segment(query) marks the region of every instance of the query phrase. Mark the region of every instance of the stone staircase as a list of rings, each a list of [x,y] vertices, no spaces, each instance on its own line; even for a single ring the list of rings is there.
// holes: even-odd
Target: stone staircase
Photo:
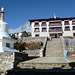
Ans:
[[[63,57],[63,50],[62,43],[60,38],[52,38],[52,40],[47,42],[46,52],[46,56],[49,57]]]
[[[49,69],[56,68],[67,69],[71,68],[69,64],[70,61],[68,60],[64,57],[41,57],[43,58],[38,58],[26,61],[22,62],[21,62],[16,66],[23,69]],[[62,68],[62,66],[63,66],[63,67]]]

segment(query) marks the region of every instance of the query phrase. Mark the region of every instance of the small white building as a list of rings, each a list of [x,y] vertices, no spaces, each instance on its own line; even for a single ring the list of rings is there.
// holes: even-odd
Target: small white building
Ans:
[[[39,37],[37,36],[42,37],[56,37],[57,38],[61,36],[73,36],[71,37],[75,36],[75,17],[69,18],[57,18],[53,17],[55,18],[45,19],[39,19],[29,20],[31,24],[31,29],[32,37]]]
[[[8,30],[9,26],[4,20],[4,12],[5,14],[4,9],[2,6],[1,10],[1,14],[0,23],[0,52],[8,52],[6,51],[15,52],[20,52],[18,51],[13,48],[13,45],[16,41],[17,43],[17,40],[11,39],[11,38],[8,33]]]
[[[19,31],[17,32],[13,32],[9,33],[11,37],[12,36],[15,35],[15,38],[19,38],[28,37],[28,33],[25,31]]]

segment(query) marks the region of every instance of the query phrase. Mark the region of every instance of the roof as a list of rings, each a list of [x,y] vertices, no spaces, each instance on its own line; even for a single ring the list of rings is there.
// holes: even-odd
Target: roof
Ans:
[[[67,18],[59,18],[53,19],[55,18],[43,19],[35,19],[29,20],[30,22],[39,21],[47,21],[58,20],[70,20],[75,19],[75,17],[71,17]]]
[[[8,34],[13,34],[18,33],[27,32],[25,31],[19,31],[17,32],[11,32]]]

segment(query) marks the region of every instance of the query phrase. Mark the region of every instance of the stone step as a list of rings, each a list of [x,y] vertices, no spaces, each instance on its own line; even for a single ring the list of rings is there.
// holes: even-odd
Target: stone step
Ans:
[[[37,69],[46,69],[55,68],[59,68],[63,66],[65,67],[68,66],[69,68],[69,63],[73,61],[69,61],[67,58],[63,57],[41,57],[43,58],[38,58],[26,61],[22,62],[21,62],[16,66],[20,68],[25,68],[23,69],[27,68],[30,69],[28,68],[34,69],[32,68]]]
[[[46,51],[46,56],[50,56],[51,58],[51,56],[56,57],[61,55],[62,56],[63,56],[63,52],[62,43],[60,39],[60,38],[55,39],[57,38],[53,38],[52,40],[47,42]]]
[[[28,69],[34,69],[32,68],[39,69],[47,69],[58,68],[62,68],[63,64],[65,67],[63,68],[67,69],[68,68],[66,67],[71,68],[68,63],[18,63],[20,64],[16,66],[21,68]]]

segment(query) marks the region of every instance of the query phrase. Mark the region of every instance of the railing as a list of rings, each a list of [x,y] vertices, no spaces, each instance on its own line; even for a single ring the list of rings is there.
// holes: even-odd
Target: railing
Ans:
[[[47,30],[42,30],[42,32],[47,32]]]
[[[65,29],[65,31],[70,31],[70,29]]]
[[[46,24],[42,24],[41,26],[48,26]]]
[[[75,28],[72,29],[75,30]]]
[[[39,27],[41,25],[37,24],[39,25],[34,25],[34,27]]]
[[[49,26],[62,26],[62,24],[49,24]]]
[[[69,23],[65,23],[64,25],[71,25]]]
[[[72,25],[75,25],[75,23],[72,23]]]
[[[39,31],[33,31],[36,32],[41,32]]]
[[[49,32],[62,32],[62,30],[49,30]]]

